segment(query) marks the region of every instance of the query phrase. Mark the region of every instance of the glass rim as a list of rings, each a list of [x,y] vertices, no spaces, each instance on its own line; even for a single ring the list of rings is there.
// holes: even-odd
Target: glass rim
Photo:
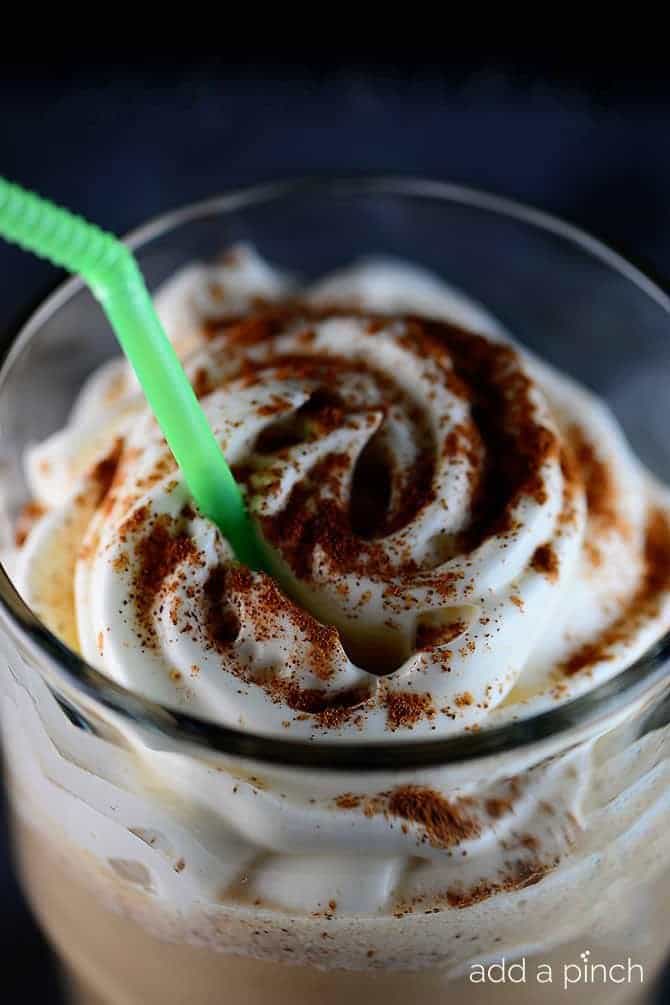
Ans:
[[[537,744],[578,727],[592,727],[668,684],[667,664],[670,659],[670,631],[628,667],[584,694],[553,708],[473,732],[439,738],[338,741],[296,739],[241,730],[164,706],[112,681],[63,643],[26,605],[0,562],[0,608],[24,646],[36,660],[38,670],[58,697],[77,708],[77,697],[86,705],[90,702],[174,740],[248,760],[322,770],[363,772],[423,768],[466,762]],[[516,200],[457,184],[399,175],[367,175],[355,177],[299,178],[244,187],[161,214],[130,232],[123,240],[134,250],[184,224],[203,218],[302,194],[382,195],[435,200],[468,206],[524,223],[572,242],[634,284],[670,315],[670,297],[646,274],[606,244],[569,222]],[[11,374],[12,365],[41,326],[85,286],[81,279],[75,276],[58,285],[21,326],[5,354],[0,371],[0,390]]]

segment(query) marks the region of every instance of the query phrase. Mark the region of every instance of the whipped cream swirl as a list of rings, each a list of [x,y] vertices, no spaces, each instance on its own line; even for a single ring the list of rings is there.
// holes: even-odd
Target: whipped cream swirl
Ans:
[[[31,451],[27,467],[35,500],[14,565],[20,591],[54,631],[117,682],[169,705],[255,732],[338,738],[445,734],[528,713],[581,692],[630,663],[670,627],[670,512],[667,493],[641,468],[603,404],[520,349],[482,309],[412,267],[383,263],[363,264],[301,292],[248,249],[234,249],[219,265],[186,269],[158,295],[159,309],[226,456],[243,484],[276,576],[241,569],[220,531],[200,515],[124,361],[112,361],[89,379],[65,429]]]

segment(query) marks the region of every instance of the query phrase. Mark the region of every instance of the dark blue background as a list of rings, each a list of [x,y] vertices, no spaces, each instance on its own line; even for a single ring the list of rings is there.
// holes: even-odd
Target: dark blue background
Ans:
[[[107,59],[98,65],[6,65],[0,80],[0,172],[71,207],[119,233],[171,207],[244,183],[311,173],[402,172],[467,183],[531,202],[571,219],[611,242],[659,277],[670,276],[670,87],[644,70],[618,65],[576,68],[511,65],[492,59],[481,67],[453,61],[449,67],[391,59],[374,64],[325,62],[320,66],[230,66],[225,74],[215,60],[176,69],[166,62],[123,65]],[[0,937],[3,990],[19,979],[23,1000],[59,1001],[58,994],[43,946],[19,898],[4,848],[0,846]],[[18,320],[58,277],[55,270],[14,250],[0,246],[0,338],[8,338]]]

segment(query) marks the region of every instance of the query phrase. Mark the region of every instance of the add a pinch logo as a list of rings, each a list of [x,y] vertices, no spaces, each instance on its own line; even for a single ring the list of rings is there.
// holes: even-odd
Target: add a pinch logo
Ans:
[[[540,985],[546,984],[559,985],[565,992],[575,985],[644,984],[644,970],[642,965],[633,961],[631,957],[615,961],[600,961],[595,959],[590,949],[585,949],[579,955],[578,961],[548,962],[536,959],[529,961],[525,956],[509,961],[503,956],[498,960],[485,964],[477,963],[471,964],[468,978],[471,983],[493,985],[534,983]]]

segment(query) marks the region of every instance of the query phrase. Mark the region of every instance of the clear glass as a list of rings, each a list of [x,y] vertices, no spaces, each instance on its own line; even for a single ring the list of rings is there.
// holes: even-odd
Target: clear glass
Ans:
[[[319,746],[236,731],[161,708],[112,684],[68,650],[37,621],[0,571],[1,693],[5,759],[20,868],[33,908],[64,962],[78,1001],[91,1003],[338,1002],[347,994],[372,1001],[550,1002],[565,997],[613,1001],[644,1001],[670,945],[663,914],[670,890],[670,684],[667,637],[615,680],[566,705],[515,724],[449,740]],[[617,255],[567,224],[496,197],[442,184],[398,179],[284,183],[239,192],[186,208],[147,225],[130,238],[152,288],[193,258],[208,259],[236,240],[250,241],[268,259],[309,279],[366,254],[383,252],[427,266],[480,301],[529,347],[597,390],[616,411],[636,451],[659,476],[670,482],[667,381],[670,370],[670,304],[660,289]],[[324,855],[290,846],[273,793],[286,804],[314,814],[344,795],[363,799],[409,785],[456,793],[514,779],[519,793],[562,775],[584,787],[581,815],[557,863],[496,891],[490,877],[466,904],[449,897],[409,905],[389,899],[383,911],[348,907],[347,882],[363,888],[368,877],[355,850],[337,854],[332,883],[339,892],[316,912],[251,896],[259,869],[291,870],[297,890],[327,884],[329,837],[323,836]],[[61,427],[82,380],[119,350],[95,302],[76,280],[53,294],[21,331],[0,373],[0,473],[5,531],[27,494],[20,460],[26,445]],[[255,800],[253,814],[228,806],[232,783]],[[475,964],[501,958],[518,969],[480,972]],[[172,785],[158,789],[154,772],[171,765]],[[253,843],[251,818],[263,819],[263,839]],[[168,812],[179,824],[169,834],[157,824]],[[194,876],[194,850],[209,867]],[[420,856],[402,868],[421,868]],[[369,875],[380,866],[370,854]]]

